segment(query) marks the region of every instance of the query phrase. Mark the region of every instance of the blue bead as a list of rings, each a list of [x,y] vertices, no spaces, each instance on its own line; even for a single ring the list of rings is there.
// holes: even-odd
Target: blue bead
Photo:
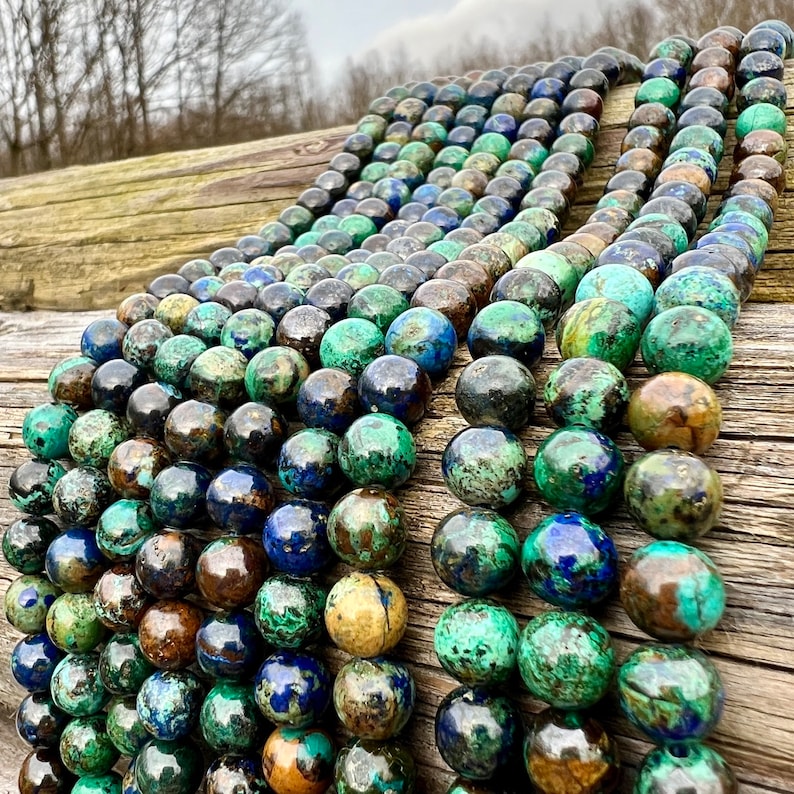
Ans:
[[[58,535],[49,545],[45,558],[45,570],[51,582],[66,592],[79,593],[91,591],[97,581],[108,565],[108,561],[97,545],[96,534],[93,530],[84,528],[70,528]]]
[[[206,497],[207,512],[214,523],[228,533],[235,534],[247,534],[259,531],[274,503],[274,498],[272,486],[264,474],[253,466],[241,464],[223,470],[216,475],[207,488]]]
[[[156,738],[168,741],[173,741],[186,737],[197,723],[203,696],[203,688],[197,677],[187,670],[158,670],[144,680],[137,695],[136,704],[138,715],[146,730]]]
[[[189,294],[197,300],[203,303],[214,300],[215,295],[225,282],[217,276],[205,276],[198,279],[192,283],[189,289]]]
[[[10,661],[12,674],[17,682],[28,691],[32,692],[49,690],[50,680],[55,668],[64,655],[54,644],[46,633],[42,632],[38,634],[28,635],[18,642],[12,651]]]
[[[417,202],[424,205],[428,208],[435,206],[436,200],[443,190],[440,186],[426,183],[413,191],[411,198],[413,202]]]
[[[310,374],[301,386],[297,398],[296,405],[299,418],[308,427],[320,428],[335,433],[342,433],[360,415],[361,411],[355,379],[345,371],[329,368],[321,368]]]
[[[432,223],[439,227],[445,234],[460,226],[461,220],[460,216],[453,210],[447,207],[437,206],[427,210],[421,218],[422,221]]]
[[[483,132],[495,132],[504,135],[511,143],[515,141],[517,129],[517,123],[515,119],[512,115],[505,113],[500,113],[491,116],[485,123],[483,128]]]
[[[477,132],[473,127],[463,124],[453,128],[448,135],[446,145],[457,145],[469,150],[473,144],[477,137]]]
[[[457,346],[457,336],[451,321],[436,310],[424,307],[414,307],[404,312],[393,321],[386,334],[385,343],[387,353],[404,356],[413,360],[432,378],[445,374],[452,362]]]
[[[387,177],[376,182],[373,188],[372,195],[386,202],[393,212],[397,212],[403,204],[409,201],[411,197],[411,193],[404,181],[391,177]]]
[[[297,496],[310,499],[328,498],[342,486],[343,476],[337,464],[337,455],[338,437],[329,431],[318,428],[307,428],[294,434],[282,445],[277,464],[279,480],[286,489]]]
[[[262,540],[267,555],[274,567],[284,572],[297,576],[306,576],[318,572],[331,563],[335,557],[327,538],[328,507],[320,502],[305,500],[292,500],[280,504],[268,517],[264,525]]]
[[[94,321],[85,328],[81,338],[81,353],[100,364],[110,360],[122,358],[122,345],[123,339],[128,329],[127,325],[115,319],[108,318]]]
[[[272,269],[264,266],[252,266],[242,274],[242,279],[247,282],[252,284],[259,289],[280,280],[276,276]]]
[[[506,199],[500,196],[494,195],[487,195],[482,197],[475,203],[472,214],[477,213],[485,213],[489,214],[495,218],[498,226],[502,225],[512,219],[515,214],[512,204]]]
[[[243,610],[234,610],[227,612],[217,612],[206,618],[196,634],[196,656],[198,665],[203,672],[216,678],[234,679],[247,677],[255,671],[261,657],[263,643],[251,613]]]
[[[532,88],[530,95],[530,99],[540,99],[538,98],[550,99],[561,104],[565,98],[567,91],[565,83],[563,81],[553,77],[543,77],[536,81]]]

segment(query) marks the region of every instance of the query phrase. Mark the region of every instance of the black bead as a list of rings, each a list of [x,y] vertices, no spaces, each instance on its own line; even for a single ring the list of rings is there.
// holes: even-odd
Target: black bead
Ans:
[[[136,389],[146,383],[147,377],[144,371],[121,359],[114,359],[103,364],[98,367],[92,379],[91,388],[92,401],[96,407],[120,414],[125,414],[128,399]]]
[[[159,383],[148,383],[139,387],[132,392],[127,403],[126,417],[138,435],[145,436],[159,440],[163,438],[163,429],[165,420],[173,407],[180,402],[180,395],[176,390],[169,386]]]

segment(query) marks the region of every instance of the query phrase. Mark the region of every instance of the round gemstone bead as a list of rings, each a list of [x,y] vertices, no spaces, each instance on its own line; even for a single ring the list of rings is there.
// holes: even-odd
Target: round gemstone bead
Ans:
[[[334,787],[338,794],[382,794],[385,790],[397,794],[409,794],[414,790],[416,779],[416,770],[413,758],[409,752],[400,745],[393,742],[381,743],[358,739],[353,739],[339,751],[334,770]]]
[[[532,308],[516,301],[504,300],[489,305],[478,314],[469,329],[467,340],[469,351],[474,359],[492,355],[506,355],[516,358],[530,368],[538,363],[542,355],[545,341],[545,331],[538,315]]]
[[[58,746],[59,736],[69,721],[69,716],[57,707],[47,691],[29,693],[20,703],[15,718],[17,732],[20,738],[34,747],[42,747],[53,748]]]
[[[14,470],[9,480],[8,491],[11,503],[20,511],[38,516],[49,514],[53,512],[53,506],[52,499],[55,487],[60,479],[67,473],[63,466],[57,461],[42,462],[38,461],[26,461]]]
[[[106,717],[98,715],[78,717],[69,722],[61,735],[59,746],[59,753],[64,764],[70,771],[79,776],[103,774],[109,772],[120,755],[106,732]]]
[[[577,513],[563,513],[544,518],[526,539],[522,547],[521,566],[534,593],[548,602],[566,609],[584,608],[607,597],[618,580],[617,552],[612,539],[596,524]]]
[[[361,406],[359,401],[356,380],[352,375],[339,369],[323,368],[311,373],[300,387],[297,398],[297,409],[300,419],[307,427],[323,429],[335,433],[343,433],[361,413]]]
[[[10,663],[11,671],[16,681],[29,692],[48,691],[53,672],[63,655],[50,639],[47,634],[41,633],[29,635],[18,641],[11,652]]]
[[[6,529],[2,541],[2,553],[9,565],[20,573],[27,574],[38,574],[44,570],[47,550],[52,541],[58,536],[60,530],[56,524],[47,518],[41,517],[25,516],[18,519]]]
[[[266,476],[255,467],[245,464],[238,465],[221,470],[208,485],[206,493],[206,510],[212,522],[231,534],[248,534],[259,531],[265,519],[271,511],[275,503],[275,496],[272,486]]]
[[[105,688],[99,674],[99,657],[93,653],[67,655],[56,667],[51,680],[50,691],[56,706],[72,716],[85,716],[99,713],[110,698],[110,694]]]
[[[190,602],[178,600],[156,602],[144,615],[139,625],[138,633],[142,652],[149,662],[160,669],[169,670],[181,669],[187,667],[194,662],[196,657],[195,638],[204,616],[202,610]]]
[[[36,748],[25,757],[20,768],[18,778],[18,789],[21,794],[39,794],[44,791],[50,794],[66,794],[72,790],[74,778],[61,759],[56,748]]]
[[[321,587],[307,579],[300,579],[280,574],[271,577],[264,582],[257,594],[253,611],[257,627],[267,643],[276,647],[287,648],[298,648],[317,639],[321,635],[323,614],[326,602],[326,593]]]
[[[196,655],[198,666],[207,674],[219,679],[224,678],[235,679],[248,677],[255,671],[261,657],[262,649],[262,641],[253,617],[249,612],[241,610],[233,610],[228,612],[219,612],[213,613],[203,621],[196,634]]]
[[[29,410],[24,417],[22,427],[22,441],[34,457],[45,460],[49,460],[66,457],[69,453],[69,436],[71,428],[77,418],[77,414],[71,406],[57,403],[39,405]]]
[[[338,464],[339,437],[325,429],[308,427],[290,436],[282,446],[278,458],[278,476],[281,483],[290,493],[309,499],[328,498],[342,486],[343,476]]]
[[[407,603],[402,592],[394,582],[383,574],[375,573],[354,572],[342,578],[331,589],[325,607],[325,625],[330,638],[341,650],[365,658],[383,655],[394,648],[403,636],[407,625],[408,613]]]
[[[203,695],[203,688],[197,677],[188,671],[167,671],[157,670],[143,682],[137,695],[136,707],[139,718],[147,731],[157,739],[175,741],[189,735],[197,723]]]
[[[411,359],[401,356],[383,355],[368,364],[360,374],[358,382],[358,395],[364,412],[381,413],[389,414],[409,426],[417,423],[424,415],[432,395],[432,387],[428,375]]]
[[[81,654],[93,650],[103,639],[107,631],[100,621],[94,607],[92,593],[65,593],[55,600],[47,613],[46,622],[47,632],[54,644],[66,653]]]
[[[168,452],[165,448],[153,440],[142,438],[133,438],[121,443],[113,450],[108,463],[107,478],[100,472],[91,475],[96,493],[103,494],[105,490],[105,480],[109,480],[110,486],[122,497],[132,499],[148,499],[154,480],[158,473],[170,463]],[[172,444],[174,425],[168,426],[175,414],[190,403],[184,403],[173,409],[165,425],[165,433],[166,443],[171,451],[175,452],[178,448],[176,444]],[[80,496],[85,494],[85,485],[78,481],[74,483],[76,500],[83,501]],[[92,512],[96,509],[90,501],[84,504],[87,512]],[[104,508],[108,506],[111,498],[105,498]],[[70,473],[74,476],[78,469],[73,469]],[[188,418],[188,409],[185,410],[184,418]],[[194,439],[197,434],[194,426]],[[183,457],[192,457],[186,453]],[[89,467],[82,467],[83,472]]]
[[[505,682],[515,668],[516,664],[519,629],[517,622],[509,610],[502,606],[483,600],[469,600],[447,607],[442,613],[434,630],[434,649],[443,668],[460,682],[469,685],[491,685]]]
[[[360,376],[365,367],[384,352],[384,335],[373,322],[359,318],[348,318],[334,324],[323,336],[319,352],[321,362],[324,367],[336,368],[348,372],[354,377]]]
[[[256,751],[264,737],[265,722],[257,708],[253,690],[250,684],[227,681],[218,681],[207,694],[201,707],[199,720],[202,736],[209,746],[217,753]]]
[[[702,740],[711,732],[721,717],[724,700],[724,692],[720,676],[714,664],[700,651],[681,645],[650,644],[638,647],[623,663],[618,673],[618,691],[620,706],[630,721],[657,744],[676,745]]]
[[[266,794],[268,790],[263,775],[261,759],[252,755],[231,753],[220,756],[209,765],[204,779],[207,794]]]
[[[135,564],[135,574],[142,587],[155,598],[176,598],[189,592],[195,584],[195,569],[198,552],[198,543],[194,537],[186,533],[175,531],[163,531],[152,535],[146,539],[136,553]]]
[[[656,314],[677,306],[698,306],[712,311],[731,329],[738,319],[741,305],[741,295],[729,278],[712,268],[692,266],[671,274],[658,289],[656,293]]]
[[[425,307],[413,307],[402,313],[391,323],[385,337],[385,347],[388,354],[400,355],[412,359],[433,379],[444,375],[452,362],[457,345],[457,337],[453,324],[437,310]]]
[[[262,765],[266,782],[274,794],[323,794],[332,782],[335,753],[332,738],[323,730],[316,727],[303,728],[279,727],[266,739],[262,753]]]
[[[91,396],[91,382],[98,365],[92,358],[82,356],[73,356],[60,361],[52,370],[48,379],[48,389],[55,402],[68,404],[75,408],[81,408],[85,409],[93,407]]]
[[[154,668],[145,657],[141,651],[139,639],[136,633],[116,633],[109,638],[100,654],[98,664],[99,678],[106,691],[119,695],[136,694],[144,680],[154,672]]]
[[[518,664],[522,679],[533,695],[557,708],[580,709],[589,707],[602,698],[610,685],[615,669],[615,655],[608,632],[594,619],[577,612],[546,612],[532,619],[524,629],[519,639]]]
[[[132,565],[122,563],[114,566],[105,572],[98,581],[94,589],[94,606],[99,620],[111,631],[126,631],[135,629],[150,602],[146,593],[136,579]]]
[[[328,509],[324,503],[305,500],[284,501],[274,509],[265,522],[262,534],[262,544],[269,560],[277,569],[296,576],[306,576],[318,572],[327,566],[333,560],[333,553],[328,541],[327,527],[328,517]]]
[[[704,745],[693,743],[684,746],[662,747],[651,750],[643,759],[638,769],[635,790],[639,794],[653,794],[666,788],[673,794],[683,794],[688,791],[698,794],[737,794],[738,786],[734,774],[723,758],[714,750]],[[670,788],[670,781],[675,781],[674,788]]]
[[[206,492],[212,476],[206,468],[197,463],[181,461],[160,471],[155,478],[149,496],[150,507],[155,518],[164,525],[180,529],[186,529],[200,525],[205,522]]]
[[[115,696],[108,705],[106,729],[111,740],[118,751],[122,754],[134,757],[151,737],[138,715],[135,694],[126,696]]]
[[[44,576],[32,574],[23,574],[12,581],[7,590],[4,597],[5,616],[10,625],[19,631],[28,634],[44,632],[48,611],[59,596],[61,591]]]
[[[604,264],[597,267],[586,274],[579,283],[576,292],[576,302],[582,302],[592,298],[606,298],[624,304],[633,312],[638,323],[643,326],[650,317],[654,307],[654,291],[652,283],[642,271],[625,264]]]
[[[201,753],[193,743],[188,741],[174,742],[152,739],[141,750],[135,760],[135,784],[141,794],[192,794],[198,787],[202,779],[203,765]]]
[[[291,347],[275,346],[259,352],[250,361],[245,372],[245,388],[252,401],[270,404],[290,403],[297,397],[301,384],[305,381],[310,372],[309,364],[303,354]]]

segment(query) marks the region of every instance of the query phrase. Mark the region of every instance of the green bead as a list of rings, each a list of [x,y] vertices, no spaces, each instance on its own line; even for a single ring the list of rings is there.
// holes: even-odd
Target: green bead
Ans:
[[[507,160],[510,152],[511,144],[509,140],[504,135],[494,132],[487,132],[479,135],[471,147],[471,153],[474,154],[484,152],[491,154],[498,158],[502,162]]]
[[[226,322],[232,314],[229,308],[219,303],[212,301],[208,301],[197,306],[188,314],[183,327],[184,332],[199,338],[208,345],[215,345],[219,343],[221,332]]]
[[[139,717],[136,707],[136,697],[133,693],[126,696],[115,696],[108,705],[106,730],[113,744],[122,755],[134,757],[151,737]]]
[[[664,311],[654,317],[647,326],[641,340],[640,349],[644,363],[651,373],[675,371],[688,373],[710,384],[714,383],[724,374],[731,362],[733,347],[730,329],[715,313],[699,307],[679,306]]]
[[[536,227],[529,223],[514,220],[505,224],[501,227],[500,231],[510,234],[519,239],[524,245],[528,252],[538,251],[545,246],[545,240],[542,234]]]
[[[457,171],[461,170],[465,161],[469,155],[469,151],[460,146],[451,145],[446,146],[437,153],[434,160],[434,168],[441,167],[451,167]]]
[[[591,165],[595,156],[595,148],[591,140],[586,136],[579,133],[566,133],[556,138],[552,145],[551,150],[552,153],[561,152],[568,152],[576,155],[587,168]]]
[[[147,502],[133,499],[120,499],[109,506],[101,515],[98,521],[96,532],[97,545],[108,559],[115,562],[131,558],[146,539],[155,532],[156,526]]]
[[[772,130],[785,137],[786,135],[787,124],[785,112],[771,103],[758,103],[747,108],[740,113],[736,120],[735,127],[735,135],[739,142],[749,133],[756,130]]]
[[[57,461],[26,461],[13,472],[8,484],[8,492],[11,503],[21,512],[36,515],[46,515],[53,512],[53,505],[52,498],[57,484],[67,473],[65,468]]]
[[[554,507],[561,510],[571,510],[589,515],[602,511],[609,505],[622,485],[624,470],[624,460],[619,448],[606,436],[592,429],[579,426],[559,428],[545,439],[536,452],[534,463],[534,478],[541,495]]]
[[[239,403],[244,395],[244,380],[248,361],[240,351],[224,346],[217,346],[208,349],[199,355],[190,367],[189,378],[190,389],[196,399],[216,405],[228,405]]]
[[[377,284],[381,272],[373,266],[364,262],[350,263],[342,270],[338,273],[337,278],[350,286],[357,292],[367,286]],[[363,319],[372,319],[366,317]]]
[[[264,720],[257,705],[252,685],[220,680],[208,693],[201,708],[200,717],[200,728],[205,741],[218,753],[255,751],[259,747],[264,737]]]
[[[576,291],[576,301],[580,302],[593,298],[600,297],[620,302],[630,309],[641,326],[647,322],[654,310],[654,288],[646,276],[638,270],[623,264],[604,264],[589,271],[581,280]]]
[[[86,412],[77,418],[71,427],[68,439],[68,453],[79,466],[90,466],[105,469],[112,453],[116,446],[131,437],[132,431],[126,420],[106,410],[96,409]]]
[[[369,237],[377,232],[377,228],[373,220],[363,215],[354,213],[342,219],[338,227],[342,231],[350,235],[356,247],[360,247],[363,242]]]
[[[657,229],[667,236],[675,246],[675,250],[676,256],[689,249],[689,240],[685,230],[682,225],[667,215],[662,213],[649,213],[635,219],[627,228],[627,232],[645,226],[650,226]]]
[[[302,384],[310,373],[310,366],[302,354],[292,347],[274,346],[257,353],[248,363],[244,379],[245,388],[251,400],[271,404],[278,404],[294,401]]]
[[[70,654],[60,661],[53,672],[50,689],[53,700],[60,709],[73,716],[86,716],[95,714],[101,710],[110,698],[110,694],[103,685],[99,671],[99,657],[94,653],[74,655]]]
[[[48,611],[61,594],[61,590],[42,575],[32,574],[24,574],[13,580],[6,591],[4,599],[5,615],[9,624],[19,631],[26,634],[33,634],[42,632],[45,628]]]
[[[252,358],[256,353],[268,347],[272,343],[275,332],[275,323],[269,314],[257,309],[252,308],[239,311],[230,316],[223,326],[220,336],[220,345],[237,349],[248,359]]]
[[[441,254],[448,262],[452,261],[458,258],[460,253],[467,247],[462,243],[447,239],[434,243],[428,246],[428,250]]]
[[[504,683],[516,666],[519,629],[517,621],[509,610],[504,607],[485,600],[472,599],[447,607],[440,616],[434,632],[434,649],[443,668],[460,682],[469,685],[487,685]]]
[[[718,162],[722,159],[724,151],[724,141],[717,131],[704,125],[692,125],[677,132],[670,144],[669,151],[672,153],[682,148],[694,147],[707,151]]]
[[[321,232],[307,231],[297,236],[294,242],[296,246],[301,247],[311,245],[316,245],[322,234]],[[283,270],[283,272],[286,277],[293,268],[289,268],[289,270]],[[370,163],[367,167],[374,167],[381,164]],[[376,179],[366,181],[378,181],[376,180],[383,177],[378,175]],[[362,171],[362,178],[364,175]]]
[[[323,367],[342,369],[357,378],[367,365],[385,353],[384,333],[375,324],[367,320],[358,318],[346,318],[332,325],[325,333],[320,344],[320,360]]]
[[[107,632],[105,627],[100,621],[94,608],[93,593],[64,593],[55,600],[47,614],[46,623],[47,632],[54,644],[66,653],[85,653],[94,649],[104,638]]]
[[[515,268],[530,267],[545,273],[550,276],[562,293],[562,305],[564,309],[573,303],[578,283],[582,275],[577,268],[563,256],[546,250],[539,250],[530,253],[523,257],[515,264]]]
[[[443,148],[448,136],[446,127],[441,123],[430,121],[425,121],[416,127],[412,134],[413,138],[427,144],[437,152]]]
[[[675,82],[668,78],[662,77],[655,77],[647,80],[640,84],[635,95],[635,108],[648,103],[659,103],[668,108],[675,108],[680,100],[681,92]]]
[[[337,229],[342,219],[338,216],[330,214],[318,217],[314,221],[310,230],[312,231],[323,233],[323,232]]]
[[[394,319],[409,308],[409,304],[405,297],[397,290],[390,286],[383,284],[371,284],[357,291],[348,304],[348,317],[367,320],[373,323],[384,336]]]
[[[386,414],[368,414],[354,421],[340,441],[338,449],[338,461],[343,472],[356,486],[381,485],[389,490],[398,487],[409,479],[416,465],[416,445],[410,430],[399,420]]]
[[[595,205],[595,209],[598,210],[606,208],[615,207],[626,210],[632,217],[635,217],[644,204],[642,197],[630,191],[611,191],[601,197]]]
[[[678,306],[698,306],[713,312],[730,328],[734,326],[739,316],[741,305],[741,296],[738,290],[728,277],[713,268],[704,266],[693,266],[681,270],[668,276],[657,290],[655,298],[655,313],[659,313]]]
[[[483,237],[481,243],[494,246],[500,249],[507,255],[511,267],[514,267],[518,261],[529,253],[529,249],[524,244],[519,237],[513,235],[503,230]]]
[[[424,143],[416,141],[411,141],[403,146],[400,150],[398,159],[410,162],[417,166],[423,173],[427,173],[432,169],[435,158],[435,153],[431,147]]]
[[[353,739],[339,751],[334,767],[334,783],[337,794],[412,794],[416,781],[416,767],[412,756],[406,749],[394,742],[382,743],[357,739]]]
[[[104,774],[110,771],[120,754],[111,741],[106,731],[106,717],[98,715],[75,718],[69,722],[62,733],[59,745],[60,756],[64,764],[70,771],[79,776]]]
[[[153,367],[154,373],[157,379],[178,389],[185,389],[188,385],[189,374],[192,364],[199,355],[207,350],[207,346],[201,339],[185,334],[179,334],[164,341],[159,347],[155,356]]]
[[[43,404],[30,409],[25,415],[22,426],[22,441],[34,457],[45,460],[49,460],[66,457],[69,453],[69,436],[70,430],[77,417],[76,411],[69,405],[57,403],[53,404]]]
[[[124,695],[137,693],[143,681],[151,675],[155,669],[142,653],[137,633],[116,633],[111,636],[100,653],[98,664],[98,671],[103,685],[111,693]]]
[[[99,775],[87,775],[78,779],[71,790],[72,794],[121,794],[122,788],[122,778],[120,774],[111,771],[107,773]]]
[[[582,709],[593,705],[605,695],[615,670],[615,656],[608,633],[594,618],[575,612],[546,612],[534,618],[527,624],[520,637],[518,651],[518,665],[522,678],[532,695],[559,709]]]
[[[636,316],[624,303],[601,297],[595,297],[578,302],[565,312],[557,324],[556,342],[563,359],[586,357],[597,358],[610,363],[620,370],[626,369],[633,362],[640,341],[641,329]]]
[[[2,539],[2,553],[9,565],[21,574],[39,574],[44,570],[46,554],[49,545],[61,532],[60,528],[52,521],[43,517],[37,517],[25,516],[14,522],[5,532]]]
[[[387,124],[386,120],[382,117],[376,114],[367,114],[360,119],[356,127],[356,131],[370,136],[376,142],[382,141],[386,130]]]
[[[675,36],[671,36],[656,44],[649,55],[649,59],[662,58],[671,58],[678,61],[684,68],[688,68],[694,57],[695,51],[692,46],[682,39]]]
[[[703,740],[713,729],[721,717],[724,701],[724,691],[719,673],[713,663],[700,651],[683,645],[648,644],[641,646],[628,656],[620,668],[617,681],[620,706],[630,721],[657,743],[674,745]]]
[[[248,268],[248,264],[245,262],[234,262],[224,266],[219,272],[218,276],[225,283],[232,281],[236,281],[241,279],[243,274]]]
[[[666,789],[669,781],[675,780],[678,792],[693,792],[697,794],[736,794],[738,788],[734,774],[722,756],[709,747],[701,744],[689,744],[684,746],[654,748],[643,759],[638,769],[634,787],[634,794],[655,794]]]
[[[253,613],[257,627],[266,641],[276,647],[297,648],[318,638],[322,630],[326,593],[320,586],[309,580],[300,579],[285,575],[275,575],[266,580],[257,593]]]
[[[141,794],[194,794],[202,780],[203,770],[203,762],[201,752],[191,743],[172,742],[154,739],[142,748],[135,761],[135,781]]]

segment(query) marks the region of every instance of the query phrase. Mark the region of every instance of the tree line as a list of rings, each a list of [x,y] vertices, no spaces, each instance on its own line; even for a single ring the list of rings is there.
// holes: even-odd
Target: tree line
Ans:
[[[508,46],[487,38],[467,37],[431,62],[414,61],[399,51],[386,56],[375,51],[347,61],[337,84],[325,87],[319,79],[300,16],[290,9],[289,0],[0,0],[0,177],[80,163],[99,162],[162,151],[235,142],[353,122],[365,112],[370,101],[392,85],[414,79],[463,74],[470,70],[553,59],[563,54],[586,54],[606,44],[616,44],[643,57],[657,40],[678,31],[700,34],[719,24],[731,24],[746,30],[762,18],[791,16],[791,0],[703,0],[695,5],[678,0],[640,0],[608,7],[572,23],[549,14],[521,45]]]

